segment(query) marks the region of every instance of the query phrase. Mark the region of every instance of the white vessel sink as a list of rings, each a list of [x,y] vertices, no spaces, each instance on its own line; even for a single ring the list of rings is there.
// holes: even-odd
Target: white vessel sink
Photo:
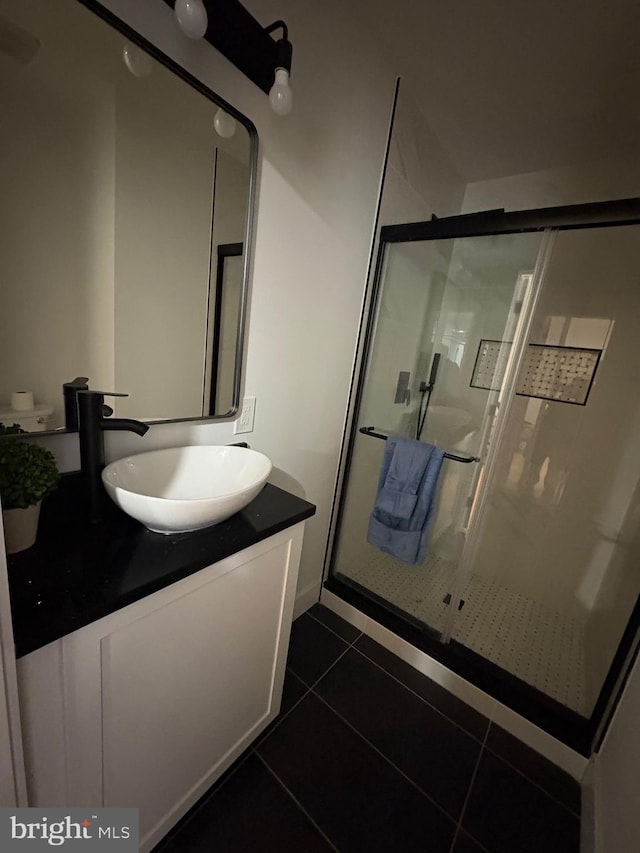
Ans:
[[[189,446],[151,451],[122,458],[106,466],[102,473],[102,479],[109,496],[124,512],[143,523],[151,531],[167,534],[197,530],[223,521],[244,507],[261,491],[272,469],[271,461],[262,454],[250,449],[233,446]]]

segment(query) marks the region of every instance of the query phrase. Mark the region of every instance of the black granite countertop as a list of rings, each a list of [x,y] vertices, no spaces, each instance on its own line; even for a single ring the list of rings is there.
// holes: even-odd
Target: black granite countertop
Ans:
[[[312,516],[315,512],[314,505],[270,484],[245,508],[223,523],[196,532],[164,535],[151,532],[117,508],[104,494],[103,522],[92,526],[83,520],[83,497],[79,474],[63,475],[58,490],[43,502],[37,543],[27,551],[7,556],[16,655],[20,657],[122,608],[247,547]]]

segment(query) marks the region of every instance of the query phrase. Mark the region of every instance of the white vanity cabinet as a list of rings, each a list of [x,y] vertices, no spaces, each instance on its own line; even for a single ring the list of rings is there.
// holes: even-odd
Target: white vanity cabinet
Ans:
[[[122,806],[139,808],[141,851],[149,851],[279,712],[304,521],[274,535],[17,660],[30,806]]]

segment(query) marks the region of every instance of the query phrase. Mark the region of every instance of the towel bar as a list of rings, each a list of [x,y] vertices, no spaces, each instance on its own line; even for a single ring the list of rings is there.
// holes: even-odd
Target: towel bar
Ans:
[[[464,463],[466,464],[480,461],[479,457],[471,456],[468,457],[446,452],[444,454],[444,458]],[[376,432],[374,426],[369,427],[362,427],[358,429],[360,433],[384,440],[387,440],[388,436],[382,433]]]

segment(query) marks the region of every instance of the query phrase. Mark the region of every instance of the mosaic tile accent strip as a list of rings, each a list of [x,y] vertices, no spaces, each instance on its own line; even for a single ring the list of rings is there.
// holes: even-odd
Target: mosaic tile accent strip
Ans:
[[[601,350],[586,349],[530,344],[527,349],[518,382],[517,394],[526,396],[535,397],[580,405],[585,405],[601,355]]]
[[[465,605],[458,615],[452,638],[564,705],[587,716],[591,709],[586,689],[584,650],[585,646],[585,626],[578,620],[482,577],[472,576],[467,583],[463,595]],[[430,627],[441,630],[446,609],[443,599],[452,589],[456,565],[437,556],[428,556],[421,567],[413,567],[373,549],[360,563],[341,570],[341,574]]]
[[[585,406],[602,353],[600,349],[577,348],[537,344],[529,344],[525,352],[523,363],[518,379],[516,394]],[[471,379],[470,386],[487,390],[500,390],[511,348],[510,342],[488,340],[482,339],[480,343]]]
[[[481,339],[470,383],[470,387],[499,391],[501,387],[512,344],[511,342]]]

